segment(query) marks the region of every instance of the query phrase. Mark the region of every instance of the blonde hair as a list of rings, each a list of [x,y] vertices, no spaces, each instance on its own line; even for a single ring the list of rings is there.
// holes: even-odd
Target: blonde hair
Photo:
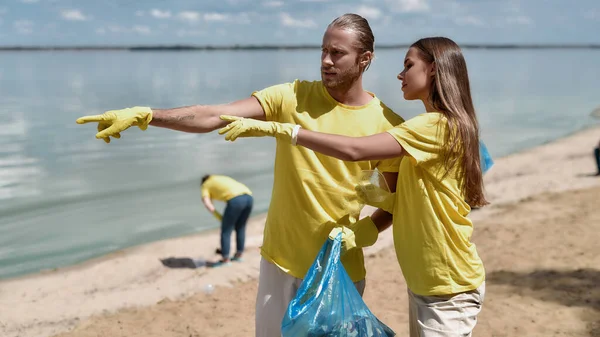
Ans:
[[[357,38],[358,43],[356,46],[360,53],[368,52],[374,53],[374,36],[368,21],[363,17],[357,14],[347,13],[333,20],[328,26],[328,28],[335,28],[353,31]],[[370,65],[373,57],[371,57],[363,71],[366,71]]]

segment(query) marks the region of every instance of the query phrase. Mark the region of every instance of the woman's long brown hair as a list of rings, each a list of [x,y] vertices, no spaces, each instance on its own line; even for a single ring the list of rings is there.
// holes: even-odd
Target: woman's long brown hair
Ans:
[[[479,140],[479,127],[472,100],[466,63],[460,48],[454,41],[443,37],[431,37],[418,40],[411,46],[418,49],[424,61],[435,64],[436,68],[429,99],[433,107],[447,117],[449,130],[442,151],[443,165],[447,173],[456,166],[460,187],[464,194],[467,203],[472,207],[479,207],[489,204],[484,195],[482,172],[480,163]]]

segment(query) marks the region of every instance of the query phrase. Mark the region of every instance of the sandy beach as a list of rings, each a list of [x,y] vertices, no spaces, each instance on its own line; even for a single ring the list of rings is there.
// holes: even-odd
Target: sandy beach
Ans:
[[[475,336],[600,336],[600,246],[597,242],[600,229],[600,177],[594,177],[595,166],[592,152],[600,137],[600,127],[595,127],[547,144],[499,159],[485,178],[487,194],[493,205],[472,212],[476,232],[473,238],[485,263],[487,275],[487,293]],[[247,252],[243,260],[218,269],[187,268],[184,262],[179,269],[166,267],[160,261],[169,257],[217,259],[213,252],[218,244],[217,231],[157,242],[120,251],[80,265],[0,282],[0,335],[7,337],[42,337],[143,336],[147,337],[254,336],[254,308],[264,215],[252,219],[247,236]],[[367,284],[364,300],[373,312],[401,336],[408,332],[406,286],[395,257],[391,234],[389,230],[383,233],[376,245],[366,250]]]

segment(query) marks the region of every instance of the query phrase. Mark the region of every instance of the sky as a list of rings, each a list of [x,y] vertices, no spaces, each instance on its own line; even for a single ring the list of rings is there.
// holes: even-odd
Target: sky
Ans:
[[[167,45],[180,44],[203,45],[293,45],[302,44],[319,45],[325,28],[336,17],[345,13],[357,13],[368,19],[374,32],[377,44],[407,44],[426,36],[447,36],[460,43],[477,43],[500,44],[505,43],[600,44],[600,0],[284,0],[0,0],[0,46],[141,45]]]

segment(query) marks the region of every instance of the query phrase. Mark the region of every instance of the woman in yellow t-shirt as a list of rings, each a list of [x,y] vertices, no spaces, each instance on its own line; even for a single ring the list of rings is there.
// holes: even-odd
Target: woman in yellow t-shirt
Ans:
[[[480,207],[487,204],[483,191],[483,183],[479,147],[479,127],[472,101],[466,64],[461,49],[452,40],[441,37],[420,39],[410,47],[404,60],[404,70],[398,75],[405,100],[422,100],[426,112],[384,133],[355,138],[307,131],[295,125],[256,121],[227,117],[222,118],[233,122],[219,132],[227,132],[226,139],[264,135],[288,138],[291,142],[340,159],[351,161],[383,159],[402,156],[396,193],[388,195],[383,202],[372,204],[393,213],[394,240],[397,257],[409,290],[409,306],[410,336],[470,336],[483,302],[485,286],[485,271],[475,245],[470,240],[474,226],[468,217],[471,207]],[[356,237],[354,245],[360,247],[364,237],[377,237],[377,230],[369,216],[350,226]]]

